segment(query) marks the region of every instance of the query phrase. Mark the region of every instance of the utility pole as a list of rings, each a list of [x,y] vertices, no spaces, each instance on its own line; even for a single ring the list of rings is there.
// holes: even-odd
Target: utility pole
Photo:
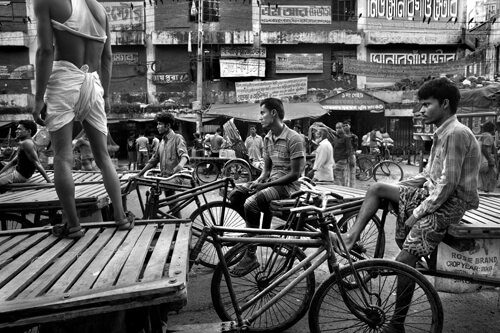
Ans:
[[[195,103],[193,103],[193,110],[196,115],[196,131],[201,134],[203,129],[202,118],[203,87],[203,0],[198,0],[198,32],[197,63],[197,86],[196,97],[197,99]]]

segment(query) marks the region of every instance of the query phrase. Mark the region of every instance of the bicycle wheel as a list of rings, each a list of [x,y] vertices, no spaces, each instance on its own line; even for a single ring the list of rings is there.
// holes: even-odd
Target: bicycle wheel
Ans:
[[[392,332],[400,332],[397,330],[389,330],[388,325],[393,321],[404,320],[404,332],[441,332],[443,327],[443,309],[439,296],[430,282],[420,273],[409,266],[399,262],[381,259],[373,259],[354,263],[353,267],[345,266],[340,269],[340,276],[332,275],[320,285],[312,301],[309,313],[309,326],[311,332],[381,332],[386,330]],[[398,278],[404,278],[411,282],[415,285],[410,303],[407,308],[408,311],[405,318],[395,312],[396,305],[397,283]],[[365,287],[347,290],[339,286],[338,281],[346,279],[354,280],[354,269],[365,280]],[[351,312],[347,304],[349,304],[355,313]],[[364,303],[365,298],[369,304]]]
[[[195,170],[195,174],[199,181],[203,183],[210,183],[216,181],[219,176],[219,170],[217,166],[214,162],[201,162],[196,165]]]
[[[253,298],[278,278],[286,273],[300,262],[305,259],[305,255],[299,248],[286,245],[257,245],[256,253],[260,267],[242,277],[230,277],[239,306]],[[281,297],[254,321],[249,326],[251,332],[281,332],[291,327],[303,317],[307,311],[315,288],[315,281],[314,274],[309,274],[295,287]],[[214,271],[211,288],[212,301],[215,309],[221,320],[226,321],[237,320],[223,272],[223,267],[219,264]],[[242,313],[243,318],[248,318],[268,301],[292,282],[303,271],[299,271],[278,285]],[[241,260],[249,244],[241,244],[232,248],[225,257],[229,270]],[[307,265],[303,268],[304,272],[310,265]]]
[[[397,163],[399,163],[403,161],[405,154],[404,149],[401,147],[394,147],[392,151],[392,160]]]
[[[33,228],[34,226],[33,222],[32,222],[25,218],[19,215],[9,213],[3,214],[4,213],[0,214],[0,230],[11,230],[18,229]]]
[[[239,214],[231,203],[220,201],[211,202],[198,208],[191,214],[190,219],[192,222],[192,244],[196,244],[204,226],[219,226],[239,228],[245,228],[246,226],[245,220]],[[198,257],[199,262],[206,267],[214,268],[218,262],[218,257],[211,237],[209,237],[205,243]],[[223,251],[225,254],[228,250],[228,247],[224,246]],[[225,207],[224,216],[222,216],[223,211],[223,207]]]
[[[360,157],[357,161],[358,166],[359,170],[359,174],[357,178],[360,180],[364,181],[370,179],[372,175],[371,176],[371,171],[373,166],[373,162],[369,158],[365,157]]]
[[[403,171],[401,167],[397,163],[390,161],[381,161],[375,168],[373,172],[373,177],[376,182],[380,182],[392,184],[401,181],[403,178]]]
[[[246,183],[252,181],[252,177],[250,168],[241,161],[231,161],[226,164],[223,169],[222,177],[228,177],[233,178],[236,184],[241,183]]]
[[[383,258],[385,247],[385,233],[381,224],[381,222],[378,216],[374,215],[369,222],[361,234],[352,251],[357,254],[351,256],[353,260],[359,260],[361,257],[365,259],[379,258]],[[347,232],[353,225],[358,215],[359,211],[352,211],[352,212],[345,213],[338,223],[339,228],[341,232]]]

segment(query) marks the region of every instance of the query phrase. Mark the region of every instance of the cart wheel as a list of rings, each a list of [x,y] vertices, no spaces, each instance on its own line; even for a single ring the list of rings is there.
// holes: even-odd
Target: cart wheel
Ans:
[[[196,165],[195,170],[195,174],[199,181],[203,183],[210,183],[216,181],[219,176],[219,170],[216,164],[212,162],[201,162]]]
[[[34,224],[30,221],[20,215],[7,213],[8,214],[0,214],[0,230],[11,230],[18,229],[33,228]]]
[[[231,161],[226,164],[223,169],[222,174],[223,177],[228,177],[233,178],[236,184],[241,183],[246,183],[252,181],[252,176],[251,171],[249,167],[243,163],[239,161]]]

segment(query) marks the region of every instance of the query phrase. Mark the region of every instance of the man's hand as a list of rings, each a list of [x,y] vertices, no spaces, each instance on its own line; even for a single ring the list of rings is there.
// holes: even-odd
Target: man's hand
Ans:
[[[46,183],[51,183],[53,182],[49,179],[45,180],[48,182]]]
[[[110,104],[109,97],[105,97],[104,99],[105,113],[108,114],[110,113]]]
[[[410,228],[414,226],[417,221],[417,219],[413,214],[406,220],[405,225]]]
[[[183,167],[183,166],[179,164],[180,165],[178,165],[173,169],[173,173],[177,173],[181,171],[182,171]]]
[[[46,105],[43,100],[37,100],[36,99],[34,108],[32,112],[33,117],[35,122],[41,126],[45,126],[45,120],[44,122],[46,115]]]
[[[254,182],[250,184],[250,193],[252,194],[260,191],[268,187],[267,183],[258,183]]]

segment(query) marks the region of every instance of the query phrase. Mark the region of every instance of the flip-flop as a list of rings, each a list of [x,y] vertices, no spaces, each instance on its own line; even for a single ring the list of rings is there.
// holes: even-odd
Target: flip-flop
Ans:
[[[126,218],[123,220],[119,222],[116,222],[117,228],[119,230],[132,230],[135,224],[135,215],[129,211],[128,211],[124,213],[126,214]]]
[[[237,266],[235,267],[229,272],[231,276],[236,277],[242,277],[248,274],[258,268],[260,268],[260,265],[258,261],[253,261],[252,264],[247,267],[242,268]],[[235,270],[239,270],[239,272],[235,272]]]
[[[73,239],[78,239],[84,236],[81,226],[79,226],[68,228],[67,224],[59,224],[52,227],[52,234],[56,237],[60,238]]]

